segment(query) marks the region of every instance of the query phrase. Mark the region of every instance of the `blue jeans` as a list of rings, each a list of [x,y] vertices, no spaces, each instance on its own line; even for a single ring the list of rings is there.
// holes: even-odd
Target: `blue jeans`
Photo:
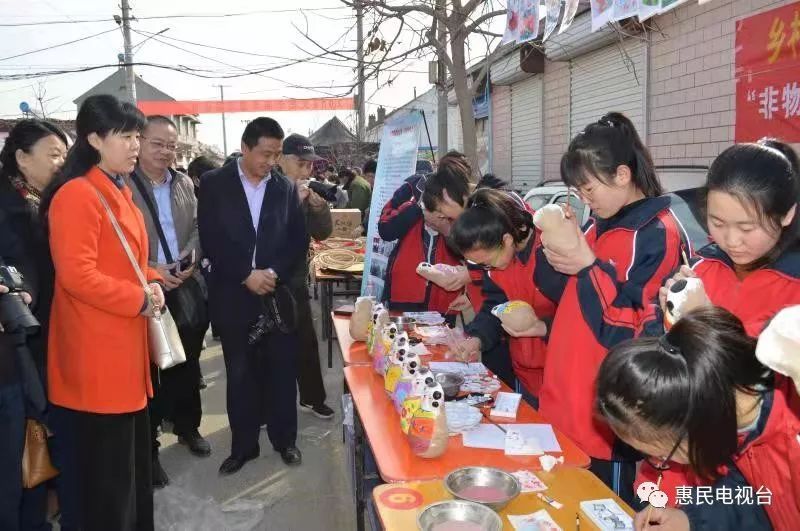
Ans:
[[[46,485],[43,484],[31,489],[23,489],[22,484],[22,474],[21,463],[24,446],[26,421],[25,410],[25,400],[21,385],[13,384],[0,387],[0,528],[4,531],[51,531],[51,526],[46,519],[47,497]]]

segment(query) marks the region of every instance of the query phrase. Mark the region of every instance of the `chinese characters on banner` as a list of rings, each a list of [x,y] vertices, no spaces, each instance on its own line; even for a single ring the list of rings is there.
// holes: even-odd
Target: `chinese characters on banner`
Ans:
[[[422,129],[422,115],[418,111],[390,119],[384,126],[381,140],[376,174],[369,214],[364,269],[361,291],[362,295],[372,295],[380,298],[383,291],[385,277],[388,264],[388,258],[397,242],[383,242],[378,233],[377,226],[383,207],[405,180],[414,174],[418,155],[420,133]]]
[[[738,21],[736,28],[736,117],[735,142],[754,141],[765,136],[772,136],[788,142],[800,142],[800,1],[795,3]]]

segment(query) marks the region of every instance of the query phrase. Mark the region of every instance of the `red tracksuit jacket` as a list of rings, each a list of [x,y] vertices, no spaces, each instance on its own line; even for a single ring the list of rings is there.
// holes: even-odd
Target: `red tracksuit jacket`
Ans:
[[[449,305],[460,295],[458,291],[448,292],[428,281],[415,272],[419,262],[442,263],[452,265],[460,265],[459,261],[447,246],[445,238],[439,234],[432,237],[425,228],[422,211],[418,202],[424,188],[424,175],[415,175],[405,181],[383,208],[378,225],[379,236],[385,241],[399,241],[391,252],[388,262],[382,300],[388,302],[390,309],[398,311],[437,311],[443,314],[447,313]],[[432,253],[427,254],[432,245]]]
[[[504,270],[493,270],[484,272],[483,283],[484,303],[474,321],[465,328],[469,335],[480,338],[483,351],[493,348],[505,333],[498,318],[491,314],[492,307],[510,300],[522,300],[530,303],[539,318],[549,323],[555,312],[555,304],[538,290],[534,282],[534,275],[538,237],[534,236],[530,240],[526,248],[515,255],[511,264]],[[509,339],[509,350],[515,375],[530,393],[537,397],[541,387],[545,364],[547,346],[544,338],[513,338]]]
[[[698,251],[692,267],[702,281],[712,303],[728,310],[741,319],[749,335],[753,337],[758,336],[771,318],[783,308],[800,304],[800,251],[787,251],[773,263],[766,267],[752,272],[742,280],[738,279],[733,268],[733,263],[717,244],[713,243]]]
[[[595,380],[599,366],[610,347],[640,334],[643,321],[664,280],[679,265],[682,242],[687,241],[669,209],[669,197],[643,199],[625,207],[610,220],[589,220],[585,231],[586,237],[597,258],[596,262],[573,276],[567,277],[554,271],[541,253],[537,258],[536,283],[544,294],[559,302],[548,341],[548,357],[540,397],[540,412],[593,458],[612,460],[613,434],[606,424],[594,416]]]
[[[711,498],[715,500],[714,505],[697,505],[698,497],[696,487],[710,485],[695,476],[684,466],[672,464],[669,470],[663,472],[661,490],[667,493],[671,505],[675,506],[678,499],[678,487],[692,487],[689,499],[696,503],[681,507],[689,517],[693,531],[746,529],[750,530],[773,529],[780,531],[795,531],[800,529],[800,405],[794,384],[785,377],[776,376],[776,389],[764,393],[761,414],[754,430],[740,437],[740,450],[733,458],[733,466],[725,467],[723,476],[712,487]],[[735,498],[737,490],[752,486],[752,503],[737,503],[727,504],[716,500],[721,489],[731,489]],[[659,472],[644,462],[641,466],[637,483],[644,481],[657,482]],[[766,493],[766,488],[771,494],[768,504],[758,505],[758,492]]]

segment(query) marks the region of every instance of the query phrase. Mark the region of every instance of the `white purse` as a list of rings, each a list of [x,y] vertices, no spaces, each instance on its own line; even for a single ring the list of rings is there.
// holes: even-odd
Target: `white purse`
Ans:
[[[173,367],[186,361],[186,355],[175,323],[167,307],[155,309],[153,317],[148,318],[148,343],[150,358],[153,363],[162,370]],[[152,293],[144,275],[139,266],[116,218],[106,200],[100,191],[95,189],[101,202],[105,208],[110,220],[125,251],[148,298],[152,302]]]

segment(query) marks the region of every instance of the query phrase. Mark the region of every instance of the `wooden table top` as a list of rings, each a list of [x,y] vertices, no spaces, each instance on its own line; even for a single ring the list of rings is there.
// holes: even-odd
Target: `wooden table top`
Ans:
[[[564,505],[561,509],[555,509],[537,497],[535,493],[522,493],[498,513],[503,520],[504,530],[514,530],[506,515],[526,515],[545,509],[563,530],[574,530],[577,526],[575,516],[579,516],[581,530],[594,530],[598,529],[580,510],[579,505],[581,501],[612,498],[627,512],[633,516],[633,510],[628,506],[594,475],[586,469],[563,466],[558,466],[550,472],[538,471],[534,472],[548,488],[544,494]],[[373,489],[373,498],[377,512],[385,531],[404,531],[417,529],[416,519],[425,507],[432,503],[452,499],[441,480],[384,484]]]
[[[381,477],[388,482],[441,479],[454,469],[469,465],[496,467],[510,472],[522,469],[541,470],[538,456],[507,456],[503,451],[463,447],[461,435],[449,437],[447,449],[443,455],[434,459],[426,459],[414,455],[400,426],[399,416],[384,389],[383,379],[369,365],[352,365],[344,368],[345,378],[375,457]],[[575,443],[556,430],[555,433],[567,466],[588,467],[590,459]],[[535,410],[523,401],[520,405],[516,419],[493,419],[500,423],[547,423]],[[502,390],[511,391],[506,385]]]

